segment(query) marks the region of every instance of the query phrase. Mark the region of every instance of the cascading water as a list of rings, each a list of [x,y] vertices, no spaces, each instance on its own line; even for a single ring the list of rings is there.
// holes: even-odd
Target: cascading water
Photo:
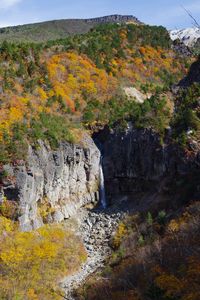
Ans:
[[[104,176],[102,163],[102,159],[101,157],[100,164],[100,201],[103,208],[105,209],[107,206],[106,196],[105,191]]]

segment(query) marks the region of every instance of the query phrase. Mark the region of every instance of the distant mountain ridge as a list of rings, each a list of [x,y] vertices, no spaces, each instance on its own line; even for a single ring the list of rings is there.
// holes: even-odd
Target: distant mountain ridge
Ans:
[[[92,22],[99,23],[113,23],[134,22],[140,24],[142,24],[135,16],[131,15],[121,15],[115,14],[113,15],[105,16],[101,17],[86,19],[84,20],[88,23]]]
[[[126,23],[128,22],[140,25],[143,24],[137,18],[131,15],[120,15],[116,14],[116,15],[105,16],[101,17],[86,19],[68,19],[48,21],[38,23],[21,25],[8,27],[0,28],[0,44],[5,40],[13,42],[45,42],[49,40],[53,40],[65,38],[70,35],[87,33],[89,30],[97,25],[107,23]]]
[[[178,39],[184,43],[187,46],[191,48],[196,46],[197,43],[200,44],[200,28],[196,27],[192,28],[188,28],[180,30],[174,30],[170,31],[170,36],[172,40],[174,40]]]

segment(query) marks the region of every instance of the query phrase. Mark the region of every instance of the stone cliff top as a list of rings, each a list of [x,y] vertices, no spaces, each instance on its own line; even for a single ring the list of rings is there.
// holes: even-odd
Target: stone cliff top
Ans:
[[[84,20],[88,23],[121,23],[132,22],[140,24],[142,24],[135,16],[131,15],[121,15],[115,14],[113,15],[105,16],[101,17],[86,19]]]

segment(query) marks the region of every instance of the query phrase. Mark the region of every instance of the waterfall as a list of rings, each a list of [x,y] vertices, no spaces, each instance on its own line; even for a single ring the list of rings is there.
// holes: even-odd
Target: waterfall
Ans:
[[[102,163],[102,159],[101,157],[100,164],[100,200],[101,204],[104,209],[107,207],[106,197],[105,190],[104,178],[103,169]]]

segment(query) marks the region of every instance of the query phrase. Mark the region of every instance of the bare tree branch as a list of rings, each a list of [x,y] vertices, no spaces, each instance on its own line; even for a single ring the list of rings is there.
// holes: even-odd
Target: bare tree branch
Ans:
[[[188,15],[193,21],[193,25],[199,28],[200,30],[200,24],[198,22],[189,10],[187,10],[183,5],[182,7]]]

